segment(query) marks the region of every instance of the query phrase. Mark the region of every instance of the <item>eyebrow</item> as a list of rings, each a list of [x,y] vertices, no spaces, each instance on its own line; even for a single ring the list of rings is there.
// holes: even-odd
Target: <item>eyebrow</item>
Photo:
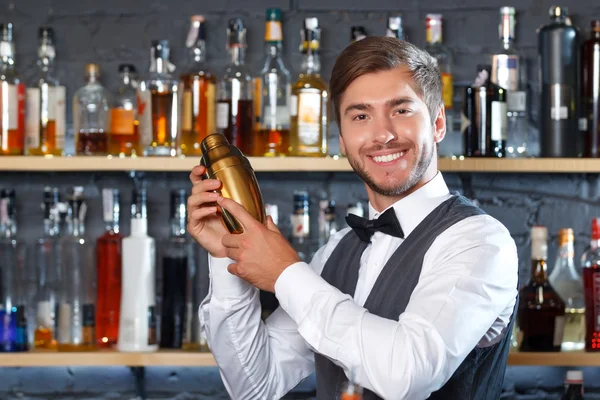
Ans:
[[[413,104],[416,102],[412,98],[404,97],[394,98],[386,101],[384,105],[388,108],[392,108],[405,104]],[[372,105],[367,103],[353,103],[346,107],[344,111],[344,115],[345,115],[354,110],[362,111],[374,109]]]

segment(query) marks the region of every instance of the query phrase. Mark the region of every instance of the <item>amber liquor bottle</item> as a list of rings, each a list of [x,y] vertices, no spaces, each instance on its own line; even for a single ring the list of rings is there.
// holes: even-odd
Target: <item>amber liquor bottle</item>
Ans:
[[[517,316],[522,338],[520,351],[527,352],[557,352],[561,350],[565,320],[565,304],[558,294],[550,284],[548,280],[547,265],[547,228],[542,226],[533,226],[531,232],[531,255],[531,278],[529,283],[519,291],[520,298]]]
[[[103,189],[103,196],[104,220],[106,228],[104,234],[97,239],[96,247],[97,251],[97,296],[96,319],[96,340],[98,348],[115,348],[118,338],[119,316],[121,296],[121,286],[122,272],[121,268],[122,256],[122,242],[123,236],[120,232],[119,223],[120,210],[119,189]]]
[[[190,155],[197,156],[201,155],[200,143],[207,135],[215,133],[216,103],[216,77],[208,68],[206,64],[206,30],[203,16],[197,15],[191,17],[191,25],[186,43],[191,58],[191,62],[187,73],[181,76],[183,86],[181,128],[181,150],[183,155]]]
[[[137,98],[137,83],[135,79],[136,73],[136,69],[134,65],[128,64],[120,64],[118,69],[120,77],[120,84],[116,92],[114,106],[111,110],[109,141],[109,154],[121,157],[132,156],[137,156],[142,154],[139,135],[139,124]]]

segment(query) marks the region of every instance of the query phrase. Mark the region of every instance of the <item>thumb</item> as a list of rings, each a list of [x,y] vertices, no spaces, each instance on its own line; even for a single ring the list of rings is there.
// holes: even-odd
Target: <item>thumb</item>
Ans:
[[[266,226],[270,231],[281,234],[280,230],[278,228],[275,224],[271,216],[267,216]]]

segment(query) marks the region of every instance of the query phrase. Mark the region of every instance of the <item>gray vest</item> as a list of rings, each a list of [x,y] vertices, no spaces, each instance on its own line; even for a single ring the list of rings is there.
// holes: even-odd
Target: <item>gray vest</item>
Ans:
[[[445,201],[429,214],[402,243],[381,271],[364,305],[369,312],[384,318],[397,320],[404,311],[420,276],[424,256],[437,236],[456,223],[471,216],[485,214],[482,210],[474,206],[464,197],[457,195]],[[445,385],[428,398],[436,400],[494,400],[500,397],[504,376],[510,341],[510,334],[515,315],[514,310],[510,324],[503,338],[491,346],[485,348],[475,347]],[[367,245],[351,230],[341,240],[326,263],[321,275],[329,283],[345,293],[353,296],[357,282],[361,256]],[[323,355],[315,354],[315,362],[317,385],[317,399],[322,400],[339,399],[342,384],[347,380],[343,370]],[[364,400],[373,400],[381,398],[369,390],[364,390]]]

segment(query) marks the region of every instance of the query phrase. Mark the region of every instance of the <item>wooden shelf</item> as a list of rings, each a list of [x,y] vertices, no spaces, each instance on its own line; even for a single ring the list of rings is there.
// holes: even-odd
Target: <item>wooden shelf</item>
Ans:
[[[63,157],[5,156],[0,158],[0,171],[50,172],[87,171],[124,171],[187,172],[199,163],[199,158],[140,157],[136,158],[94,157]],[[439,162],[440,171],[451,172],[483,172],[506,173],[600,173],[600,159],[554,159],[548,158],[510,159],[476,158],[455,159],[441,158]],[[258,158],[254,157],[249,159],[257,172],[348,172],[352,171],[346,159],[337,157],[313,158],[288,157],[284,158]]]
[[[176,366],[194,367],[217,366],[211,353],[186,352],[178,351],[161,351],[154,353],[121,353],[114,351],[107,351],[72,353],[42,352],[33,351],[25,353],[0,353],[0,367],[41,367],[64,366]],[[508,360],[508,364],[512,366],[556,366],[571,367],[600,366],[600,353],[586,353],[582,352],[568,353],[528,353],[510,352]]]

